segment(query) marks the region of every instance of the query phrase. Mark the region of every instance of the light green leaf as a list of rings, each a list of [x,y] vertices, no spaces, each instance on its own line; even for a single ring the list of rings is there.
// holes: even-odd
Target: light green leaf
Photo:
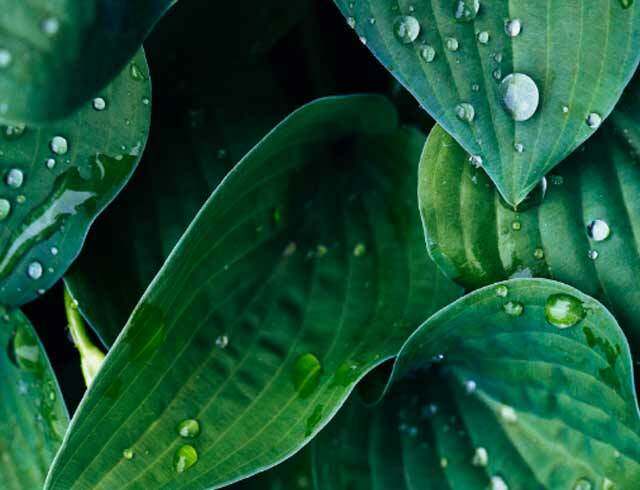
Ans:
[[[44,127],[20,126],[3,126],[0,140],[0,304],[16,306],[29,302],[54,284],[64,273],[78,253],[91,223],[126,183],[135,168],[145,145],[150,121],[150,85],[144,55],[141,50],[133,59],[140,78],[132,79],[127,69],[94,99],[69,118]]]
[[[143,297],[82,402],[50,474],[46,488],[50,490],[170,488],[174,490],[217,488],[265,469],[295,453],[328,422],[361,376],[394,353],[423,318],[460,294],[437,271],[426,255],[418,218],[414,176],[424,136],[415,130],[398,127],[394,107],[383,97],[366,95],[323,99],[303,107],[283,121],[232,170],[199,213]],[[183,439],[175,429],[184,420],[198,421],[199,437]]]
[[[69,117],[109,84],[125,68],[132,78],[137,78],[145,74],[139,60],[130,63],[148,33],[156,22],[176,0],[145,0],[127,1],[97,0],[60,0],[53,2],[45,0],[0,0],[0,39],[0,120],[13,123],[43,123]]]
[[[0,487],[4,490],[21,490],[42,488],[50,464],[61,442],[68,423],[68,415],[56,379],[45,352],[35,331],[25,316],[18,309],[8,310],[0,307],[0,376],[2,380],[2,392],[0,396],[0,457],[2,461],[0,468]]]
[[[484,173],[467,162],[464,150],[439,127],[432,131],[421,160],[419,190],[420,205],[428,247],[433,258],[449,276],[470,289],[516,276],[549,277],[572,285],[598,298],[610,307],[627,333],[634,351],[640,346],[640,328],[637,321],[640,314],[640,291],[637,287],[637,278],[640,274],[637,240],[640,223],[640,169],[638,162],[640,147],[640,123],[638,117],[636,84],[607,123],[597,134],[544,181],[517,213],[503,202]],[[588,233],[593,224],[597,229]]]
[[[473,5],[473,1],[441,0],[421,0],[391,4],[385,0],[335,0],[348,21],[382,63],[412,92],[419,102],[470,154],[482,159],[484,167],[506,200],[514,206],[519,204],[544,175],[591,135],[598,121],[610,113],[638,64],[640,53],[636,47],[640,41],[640,8],[635,4],[626,9],[621,1],[577,0],[556,1],[530,0],[480,0],[477,16],[466,22],[455,17],[460,4]],[[534,84],[537,88],[539,103],[531,119],[516,122],[507,108],[501,88],[506,86],[512,81],[509,106],[523,116],[530,114],[536,103]],[[513,74],[523,74],[529,78],[508,78]],[[507,34],[507,30],[520,33],[514,37]]]
[[[493,490],[632,489],[640,479],[640,419],[634,391],[631,358],[626,340],[612,315],[595,300],[566,285],[542,279],[519,279],[478,290],[444,309],[425,322],[403,347],[394,370],[395,387],[379,406],[368,410],[353,400],[313,443],[316,490],[413,489]],[[522,306],[522,314],[513,316],[513,304]],[[568,311],[575,313],[575,320],[567,323]],[[557,307],[563,300],[567,310]]]

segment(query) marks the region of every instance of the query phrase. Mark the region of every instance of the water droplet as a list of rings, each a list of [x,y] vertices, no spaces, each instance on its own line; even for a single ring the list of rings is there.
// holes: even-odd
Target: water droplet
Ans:
[[[32,279],[36,280],[41,278],[43,274],[43,267],[41,263],[36,261],[30,263],[27,270],[28,276]]]
[[[581,479],[577,480],[573,487],[573,490],[592,490],[592,485],[590,481],[584,478],[579,478]]]
[[[228,346],[229,342],[229,337],[225,334],[218,336],[215,341],[216,348],[217,347],[221,349],[224,349]]]
[[[93,99],[92,106],[96,111],[103,111],[106,107],[106,102],[104,98],[101,97],[97,97]]]
[[[20,138],[24,133],[26,129],[26,124],[16,124],[12,125],[5,126],[4,135],[7,140],[14,140]]]
[[[68,143],[67,139],[61,136],[54,136],[50,143],[50,148],[52,152],[58,155],[65,155],[68,151]]]
[[[633,0],[620,0],[620,3],[623,9],[627,9],[631,7],[633,4]]]
[[[509,490],[509,488],[504,479],[500,476],[495,475],[497,476],[492,476],[490,482],[490,490]]]
[[[138,65],[134,62],[133,61],[130,65],[129,72],[132,79],[136,81],[142,81],[146,80],[146,77]]]
[[[590,260],[595,260],[599,257],[599,253],[597,250],[591,249],[590,249],[587,254],[588,258],[592,259]]]
[[[347,23],[350,28],[355,29],[356,25],[356,19],[353,17],[348,17],[347,19]]]
[[[603,241],[610,237],[611,231],[608,223],[600,219],[596,219],[591,221],[587,227],[587,231],[589,238],[597,242]]]
[[[458,50],[459,48],[459,43],[457,39],[452,37],[448,37],[445,41],[445,45],[448,50],[454,52]]]
[[[179,435],[184,438],[196,438],[200,433],[200,425],[198,421],[194,419],[188,419],[179,423],[176,429]]]
[[[505,23],[505,31],[508,36],[512,37],[516,37],[521,33],[522,27],[522,22],[518,19],[514,19],[512,20],[507,20]]]
[[[490,34],[486,31],[482,31],[478,33],[477,36],[478,41],[482,44],[487,44],[490,40]]]
[[[357,244],[356,244],[353,250],[353,255],[356,257],[363,257],[366,253],[366,247],[363,243],[359,243]]]
[[[198,454],[196,450],[193,446],[189,445],[181,445],[176,451],[174,457],[174,470],[178,473],[182,473],[186,471],[192,467],[197,463],[198,459]]]
[[[443,469],[447,468],[448,464],[448,458],[444,457],[441,457],[440,460],[440,465]]]
[[[535,82],[528,75],[520,73],[513,73],[505,77],[500,84],[500,91],[504,105],[515,121],[526,121],[532,117],[538,109],[540,98],[539,90]]]
[[[509,424],[515,424],[518,420],[518,416],[513,408],[507,405],[503,405],[500,409],[500,416],[505,422]]]
[[[524,305],[519,302],[509,301],[502,306],[503,310],[507,315],[516,317],[521,316],[524,312]]]
[[[52,158],[48,158],[45,162],[45,164],[48,169],[52,169],[54,168],[56,164],[56,160]]]
[[[454,14],[456,21],[461,22],[469,22],[475,19],[478,13],[480,8],[480,4],[479,0],[457,0],[454,6]]]
[[[16,202],[19,204],[24,204],[26,201],[26,196],[25,196],[21,194],[21,195],[16,196]]]
[[[12,60],[12,56],[10,52],[6,49],[0,49],[0,68],[6,68],[10,65]]]
[[[2,221],[6,219],[9,215],[11,210],[11,206],[10,202],[6,199],[4,198],[0,198],[0,221]]]
[[[479,155],[470,155],[469,160],[470,164],[476,168],[481,168],[483,164],[483,158]]]
[[[500,297],[505,297],[507,296],[509,291],[508,290],[507,286],[503,285],[499,285],[496,289],[496,295]]]
[[[317,387],[319,383],[322,372],[322,366],[320,361],[313,353],[307,353],[299,356],[293,364],[292,378],[294,386],[299,395],[303,398],[310,396]]]
[[[488,454],[487,450],[483,447],[478,447],[475,451],[471,461],[473,466],[480,467],[486,467],[488,463]]]
[[[547,299],[545,307],[545,316],[548,322],[553,325],[560,328],[566,328],[573,327],[585,318],[586,312],[582,302],[573,296],[566,294],[561,293],[552,295]]]
[[[465,390],[467,394],[471,394],[475,392],[477,388],[477,383],[473,380],[466,380],[464,383]]]
[[[59,252],[58,248],[54,246],[52,248],[51,246],[50,253],[54,256],[56,256]]]
[[[524,151],[524,145],[520,143],[515,143],[514,146],[514,150],[518,153],[523,153]]]
[[[605,477],[603,481],[602,490],[615,490],[616,487],[614,482],[608,478]]]
[[[42,21],[41,27],[43,32],[49,36],[53,36],[58,33],[60,27],[60,23],[58,19],[54,17],[48,17]]]
[[[417,38],[419,36],[421,27],[417,19],[412,16],[400,16],[395,20],[393,30],[394,28],[394,33],[397,39],[404,44],[408,44],[414,42]]]
[[[541,260],[545,257],[545,253],[543,248],[539,247],[534,250],[534,258]]]
[[[14,168],[8,171],[5,177],[5,183],[10,187],[16,189],[22,186],[24,179],[24,174],[20,169]]]
[[[457,117],[461,120],[467,122],[472,122],[475,117],[475,109],[471,104],[467,103],[461,103],[456,106],[455,111]]]
[[[517,221],[513,221],[512,224],[512,229],[515,231],[520,231],[522,227],[522,226],[521,222]]]
[[[602,118],[599,114],[595,113],[590,113],[592,114],[589,114],[586,120],[587,125],[592,129],[596,129],[599,128],[602,122]]]
[[[433,62],[436,56],[436,52],[434,48],[432,46],[428,45],[424,45],[420,50],[420,55],[423,60],[428,63],[429,63]]]
[[[132,460],[134,457],[134,452],[131,448],[127,448],[125,449],[124,449],[122,454],[124,458],[128,460]]]

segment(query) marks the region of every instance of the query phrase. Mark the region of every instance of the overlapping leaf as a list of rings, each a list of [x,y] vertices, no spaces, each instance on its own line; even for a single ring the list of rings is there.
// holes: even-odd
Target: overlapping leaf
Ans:
[[[286,119],[232,170],[189,227],[135,310],[82,403],[49,476],[47,489],[191,489],[216,488],[274,465],[299,449],[329,420],[364,372],[395,353],[403,341],[425,316],[452,300],[459,292],[438,273],[425,252],[417,215],[414,174],[424,137],[415,130],[397,127],[395,110],[387,100],[376,95],[324,99],[305,106]],[[181,438],[175,427],[184,420],[198,420],[200,435],[194,439]]]
[[[35,331],[26,318],[19,310],[7,310],[0,307],[0,342],[3,350],[0,356],[0,374],[2,381],[2,391],[0,397],[0,457],[2,461],[0,468],[0,487],[4,490],[42,489],[49,466],[61,442],[68,423],[68,415],[52,369]]]
[[[126,183],[135,167],[145,146],[150,120],[150,85],[144,55],[140,50],[130,65],[135,71],[127,67],[111,84],[71,117],[43,127],[23,126],[3,126],[0,142],[0,304],[15,306],[31,301],[57,281],[64,273],[79,252],[90,224]]]
[[[543,176],[592,134],[599,121],[610,113],[637,66],[640,53],[636,48],[640,40],[640,9],[633,2],[588,0],[547,1],[513,0],[420,0],[400,3],[383,0],[335,0],[348,22],[383,64],[407,87],[430,114],[471,154],[482,160],[485,168],[506,200],[513,205],[519,204]],[[510,80],[514,82],[510,85],[509,104],[523,116],[539,101],[538,108],[530,119],[516,122],[506,107],[501,86],[506,87]],[[522,77],[506,79],[510,74],[527,75],[529,81]]]
[[[0,7],[2,14],[0,21],[0,120],[16,123],[42,123],[68,117],[108,85],[134,56],[154,24],[176,0],[139,0],[135,1],[89,0],[66,0],[53,2],[46,0],[1,0]],[[135,64],[127,67],[136,77]]]
[[[515,212],[503,202],[483,172],[468,163],[464,150],[440,128],[435,128],[430,136],[421,160],[419,190],[421,211],[430,254],[448,275],[467,287],[473,288],[515,276],[549,277],[572,285],[598,298],[610,307],[629,336],[632,348],[637,350],[640,334],[637,319],[640,314],[640,291],[637,287],[637,278],[640,273],[640,257],[638,253],[638,232],[640,225],[640,170],[638,166],[640,128],[638,124],[636,90],[635,85],[605,126],[540,185],[520,212]]]
[[[568,286],[542,279],[520,279],[482,289],[454,303],[428,320],[405,345],[396,364],[394,391],[379,405],[370,410],[353,400],[313,443],[316,490],[331,490],[445,488],[465,490],[506,489],[533,490],[634,488],[640,480],[640,419],[634,392],[631,360],[627,343],[614,318],[598,302]]]

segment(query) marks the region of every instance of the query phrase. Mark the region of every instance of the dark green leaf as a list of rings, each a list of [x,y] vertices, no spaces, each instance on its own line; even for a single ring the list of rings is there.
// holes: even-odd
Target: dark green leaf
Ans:
[[[141,78],[132,79],[127,69],[94,99],[68,119],[62,120],[45,127],[4,126],[0,139],[0,304],[16,306],[32,300],[51,286],[61,277],[79,252],[90,224],[126,183],[135,167],[145,146],[150,120],[150,85],[144,55],[141,50],[133,60]],[[118,240],[113,235],[108,241]]]
[[[395,109],[379,95],[321,99],[300,109],[279,125],[234,168],[206,203],[148,289],[113,348],[80,407],[51,472],[46,488],[70,490],[92,488],[146,489],[150,487],[178,489],[216,488],[270,467],[297,451],[329,420],[364,372],[391,356],[424,317],[460,294],[438,273],[425,252],[417,214],[414,175],[424,136],[415,130],[398,127]],[[180,438],[175,427],[185,418],[198,420],[201,434],[195,439]]]
[[[519,279],[482,289],[445,308],[423,324],[403,348],[395,368],[395,389],[374,409],[365,409],[354,399],[313,444],[316,490],[413,489],[497,490],[632,489],[640,479],[640,419],[634,392],[631,359],[626,340],[611,314],[595,300],[565,285],[542,279]],[[559,327],[572,311],[580,321],[566,328]],[[521,315],[512,315],[514,304],[523,306]],[[557,308],[559,300],[565,300],[569,310]]]
[[[636,47],[640,41],[640,10],[636,4],[626,10],[618,0],[602,1],[481,0],[478,15],[466,23],[455,16],[458,5],[474,2],[453,0],[422,0],[392,5],[386,0],[335,0],[349,22],[377,57],[404,84],[439,123],[471,154],[483,160],[484,166],[506,200],[513,205],[519,204],[544,175],[591,135],[596,122],[609,114],[638,64],[640,52]],[[538,87],[539,107],[529,120],[515,122],[503,100],[500,85],[514,79],[512,99],[524,113],[526,104],[535,105],[523,77],[505,79],[509,74],[525,74]],[[520,34],[514,37],[508,36],[506,25],[509,20],[520,22]],[[511,24],[511,32],[515,32],[515,24]]]
[[[434,259],[448,275],[470,289],[516,276],[549,277],[572,285],[598,298],[610,307],[629,336],[634,350],[640,345],[640,332],[637,320],[640,315],[640,291],[637,287],[637,278],[640,274],[637,238],[640,221],[640,168],[638,164],[640,145],[636,90],[632,90],[604,127],[588,142],[548,177],[523,205],[521,211],[515,212],[503,202],[484,173],[467,162],[464,150],[440,128],[435,128],[430,136],[421,160],[419,190],[420,204],[429,250]],[[595,222],[597,229],[589,235],[589,227]],[[609,228],[609,237],[599,236]]]
[[[140,59],[131,61],[143,40],[155,23],[176,0],[138,0],[134,1],[92,0],[70,0],[54,2],[43,0],[0,0],[0,39],[0,119],[14,123],[42,123],[68,117],[108,85],[124,68],[134,79],[146,75]]]
[[[0,468],[0,487],[4,490],[21,490],[42,488],[50,464],[60,445],[68,423],[68,415],[56,379],[45,352],[35,331],[24,315],[18,310],[6,310],[0,306],[0,342],[2,349],[0,356],[0,377],[2,381],[2,392],[0,396],[0,457],[2,461]]]

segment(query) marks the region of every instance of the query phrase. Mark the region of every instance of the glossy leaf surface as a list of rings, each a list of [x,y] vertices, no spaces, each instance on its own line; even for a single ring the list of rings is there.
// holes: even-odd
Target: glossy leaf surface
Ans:
[[[399,128],[394,107],[379,95],[321,99],[295,112],[272,131],[230,173],[206,203],[149,288],[110,353],[82,403],[49,476],[47,489],[153,488],[190,489],[217,488],[270,467],[296,452],[329,420],[363,373],[392,355],[424,317],[454,299],[460,291],[444,279],[426,253],[418,218],[414,175],[424,135],[410,128]],[[198,422],[199,436],[191,440],[180,436],[175,427],[192,419]]]
[[[370,410],[352,400],[313,444],[316,490],[404,489],[501,490],[507,489],[530,490],[634,488],[640,478],[640,421],[634,392],[631,359],[624,335],[609,312],[595,300],[563,284],[541,279],[518,279],[476,291],[439,312],[420,327],[403,348],[396,366],[393,391],[378,405]],[[557,307],[560,301],[566,301],[567,309]]]
[[[489,1],[421,0],[391,4],[385,0],[335,0],[348,22],[382,63],[412,92],[419,102],[470,154],[482,159],[485,168],[506,200],[513,205],[519,204],[543,176],[593,133],[599,122],[610,113],[637,66],[640,53],[636,48],[640,38],[640,10],[637,5],[618,1],[580,0],[554,1],[506,0]]]

